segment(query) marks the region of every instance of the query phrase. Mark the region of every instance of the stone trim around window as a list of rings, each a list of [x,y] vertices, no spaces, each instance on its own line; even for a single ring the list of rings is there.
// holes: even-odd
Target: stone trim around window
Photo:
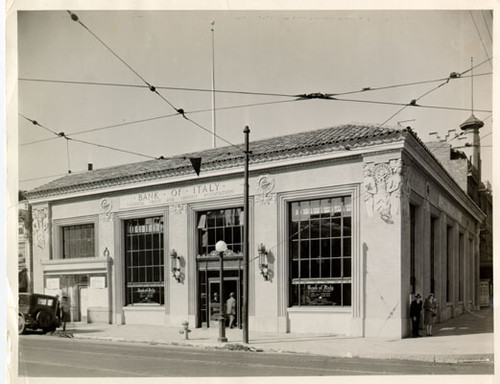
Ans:
[[[289,212],[288,207],[290,203],[297,201],[345,196],[351,196],[352,240],[352,245],[351,256],[352,260],[351,293],[351,306],[342,308],[351,312],[353,317],[362,317],[362,302],[363,266],[360,259],[361,255],[360,248],[360,226],[359,222],[360,214],[360,183],[328,187],[303,190],[297,190],[292,192],[278,193],[277,199],[278,205],[278,224],[279,244],[283,244],[278,249],[277,262],[278,290],[279,294],[278,301],[278,316],[286,316],[290,308],[288,305],[290,292],[289,291],[289,248],[288,235]]]
[[[62,233],[64,227],[68,226],[94,224],[94,257],[100,257],[99,252],[98,254],[99,246],[98,242],[99,236],[99,215],[90,215],[88,216],[83,216],[71,218],[63,219],[59,219],[53,220],[52,225],[52,239],[53,239],[51,252],[50,255],[50,260],[63,260],[63,244],[62,242],[63,238]]]

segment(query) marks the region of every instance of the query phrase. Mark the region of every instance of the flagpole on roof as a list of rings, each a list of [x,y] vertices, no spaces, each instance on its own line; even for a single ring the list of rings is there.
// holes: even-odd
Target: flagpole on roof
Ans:
[[[216,148],[216,127],[215,104],[215,67],[214,36],[214,27],[215,23],[212,19],[211,24],[211,31],[212,53],[212,134],[212,144],[213,148]]]

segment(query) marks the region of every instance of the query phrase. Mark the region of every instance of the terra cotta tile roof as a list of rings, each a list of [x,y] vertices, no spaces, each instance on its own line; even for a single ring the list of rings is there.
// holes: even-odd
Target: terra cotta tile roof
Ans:
[[[166,179],[170,177],[193,173],[189,157],[202,157],[201,174],[205,171],[219,169],[228,169],[241,166],[244,162],[244,144],[228,146],[196,152],[168,158],[151,160],[142,162],[126,164],[78,173],[69,174],[25,193],[28,199],[94,189],[116,185],[116,186],[157,179]],[[280,159],[297,157],[337,150],[345,150],[345,146],[368,146],[375,141],[392,142],[398,140],[412,130],[399,128],[384,128],[366,125],[343,125],[334,127],[297,133],[250,142],[250,149],[251,153],[250,164],[261,163]]]

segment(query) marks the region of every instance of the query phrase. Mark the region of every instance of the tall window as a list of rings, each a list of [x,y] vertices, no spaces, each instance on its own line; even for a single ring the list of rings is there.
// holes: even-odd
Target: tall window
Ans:
[[[438,228],[437,223],[437,218],[431,217],[430,240],[430,291],[435,294],[435,269],[436,249],[436,229]]]
[[[452,264],[451,257],[452,259],[453,247],[452,241],[453,239],[453,226],[447,226],[447,243],[446,266],[446,300],[447,302],[451,301],[451,290],[452,272],[451,268]]]
[[[459,296],[458,300],[463,302],[464,298],[464,253],[465,241],[464,234],[460,232],[459,237],[459,257],[458,262],[459,264],[458,268],[459,279]]]
[[[199,240],[198,253],[201,255],[207,255],[215,250],[215,244],[221,240],[225,241],[229,249],[236,253],[242,252],[243,232],[243,208],[229,208],[209,211],[199,213],[198,218],[198,242]]]
[[[85,224],[83,225],[74,225],[62,227],[62,236],[63,250],[62,255],[63,259],[86,258],[95,257],[95,245],[94,224]]]
[[[125,221],[125,270],[126,292],[126,304],[164,304],[164,243],[163,234],[164,228],[162,215],[154,217],[135,219]]]
[[[351,232],[352,224],[351,215],[351,197],[338,197],[336,198],[324,199],[296,202],[290,203],[290,221],[289,225],[290,241],[289,245],[290,253],[290,305],[295,306],[312,306],[316,305],[327,306],[351,306],[351,254],[352,243]]]
[[[411,293],[415,293],[416,285],[415,259],[416,257],[416,207],[410,203],[410,277]]]

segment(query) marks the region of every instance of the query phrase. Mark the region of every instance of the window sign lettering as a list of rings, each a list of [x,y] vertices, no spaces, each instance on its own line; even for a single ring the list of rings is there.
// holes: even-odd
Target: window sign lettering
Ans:
[[[333,284],[308,284],[303,286],[304,293],[305,299],[305,303],[309,305],[335,305],[333,298],[334,287]]]
[[[137,291],[140,297],[140,303],[152,303],[153,301],[152,299],[156,291],[155,288],[150,288],[152,287],[148,288],[138,288]]]

